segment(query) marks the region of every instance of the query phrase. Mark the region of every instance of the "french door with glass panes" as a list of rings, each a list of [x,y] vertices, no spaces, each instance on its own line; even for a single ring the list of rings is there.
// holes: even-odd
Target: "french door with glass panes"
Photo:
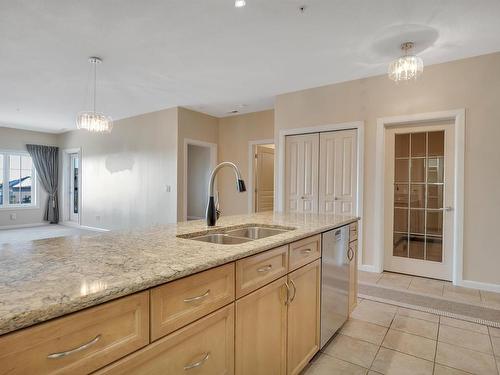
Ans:
[[[452,280],[453,246],[453,224],[454,158],[454,124],[442,122],[435,124],[428,123],[420,126],[395,128],[386,130],[385,221],[385,247],[384,270],[446,280]]]

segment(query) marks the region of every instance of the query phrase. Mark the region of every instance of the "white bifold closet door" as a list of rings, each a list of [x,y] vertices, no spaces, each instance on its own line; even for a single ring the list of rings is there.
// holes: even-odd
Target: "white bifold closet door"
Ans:
[[[355,129],[329,132],[290,136],[286,136],[286,161],[285,172],[286,187],[285,191],[286,203],[286,212],[328,213],[352,215],[356,214],[357,162],[357,134]]]
[[[286,136],[286,193],[286,212],[306,212],[313,213],[318,212],[318,177],[319,133],[311,134],[291,136]]]
[[[354,215],[356,211],[357,163],[357,134],[356,130],[345,130],[340,131],[320,133],[319,183],[319,213],[331,213],[349,215]]]

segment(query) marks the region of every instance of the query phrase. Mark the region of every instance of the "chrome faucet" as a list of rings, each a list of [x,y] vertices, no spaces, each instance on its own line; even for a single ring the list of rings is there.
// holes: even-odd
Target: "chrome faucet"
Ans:
[[[216,203],[215,201],[214,194],[214,182],[216,175],[221,168],[226,167],[232,167],[235,173],[235,176],[237,181],[237,185],[236,185],[238,192],[245,192],[246,190],[245,184],[241,176],[241,174],[238,168],[234,163],[228,162],[222,162],[215,167],[210,176],[209,189],[208,196],[209,194],[207,209],[206,214],[207,226],[215,226],[217,220],[220,214],[218,198]]]

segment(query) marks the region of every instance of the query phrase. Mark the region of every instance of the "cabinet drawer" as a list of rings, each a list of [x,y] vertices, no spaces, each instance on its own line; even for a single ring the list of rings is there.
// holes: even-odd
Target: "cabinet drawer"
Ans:
[[[290,244],[289,270],[292,271],[321,257],[321,235],[316,235]]]
[[[226,305],[234,300],[234,263],[222,266],[162,285],[151,290],[151,339],[155,340],[168,334],[217,309]]]
[[[103,369],[95,374],[102,375],[135,374],[139,375],[146,374],[150,375],[181,374],[202,374],[210,375],[233,374],[234,370],[234,304],[230,305],[155,342],[143,349]]]
[[[149,340],[149,292],[142,292],[45,323],[10,334],[0,338],[0,374],[87,374],[124,356],[148,344]]]
[[[274,249],[240,260],[236,261],[236,294],[237,298],[241,297],[262,286],[286,274],[288,267],[288,245]]]
[[[355,223],[351,223],[349,226],[349,239],[350,241],[354,241],[358,239],[358,225],[356,221]]]

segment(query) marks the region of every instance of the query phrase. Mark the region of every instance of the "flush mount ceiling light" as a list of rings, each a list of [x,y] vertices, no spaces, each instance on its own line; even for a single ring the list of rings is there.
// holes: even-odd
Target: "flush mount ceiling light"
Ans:
[[[404,55],[395,60],[389,65],[388,74],[390,79],[396,82],[402,81],[415,80],[422,74],[424,66],[423,61],[420,57],[414,55],[410,55],[409,52],[414,46],[414,42],[406,42],[401,45],[401,49],[404,51]]]
[[[234,6],[237,8],[241,8],[245,6],[246,5],[246,1],[244,0],[235,0]]]
[[[87,130],[91,132],[103,133],[107,133],[111,132],[113,124],[112,118],[101,113],[96,112],[96,97],[97,65],[103,62],[99,57],[90,57],[88,62],[93,65],[93,82],[92,99],[93,107],[92,111],[86,111],[78,113],[77,118],[77,128]]]

